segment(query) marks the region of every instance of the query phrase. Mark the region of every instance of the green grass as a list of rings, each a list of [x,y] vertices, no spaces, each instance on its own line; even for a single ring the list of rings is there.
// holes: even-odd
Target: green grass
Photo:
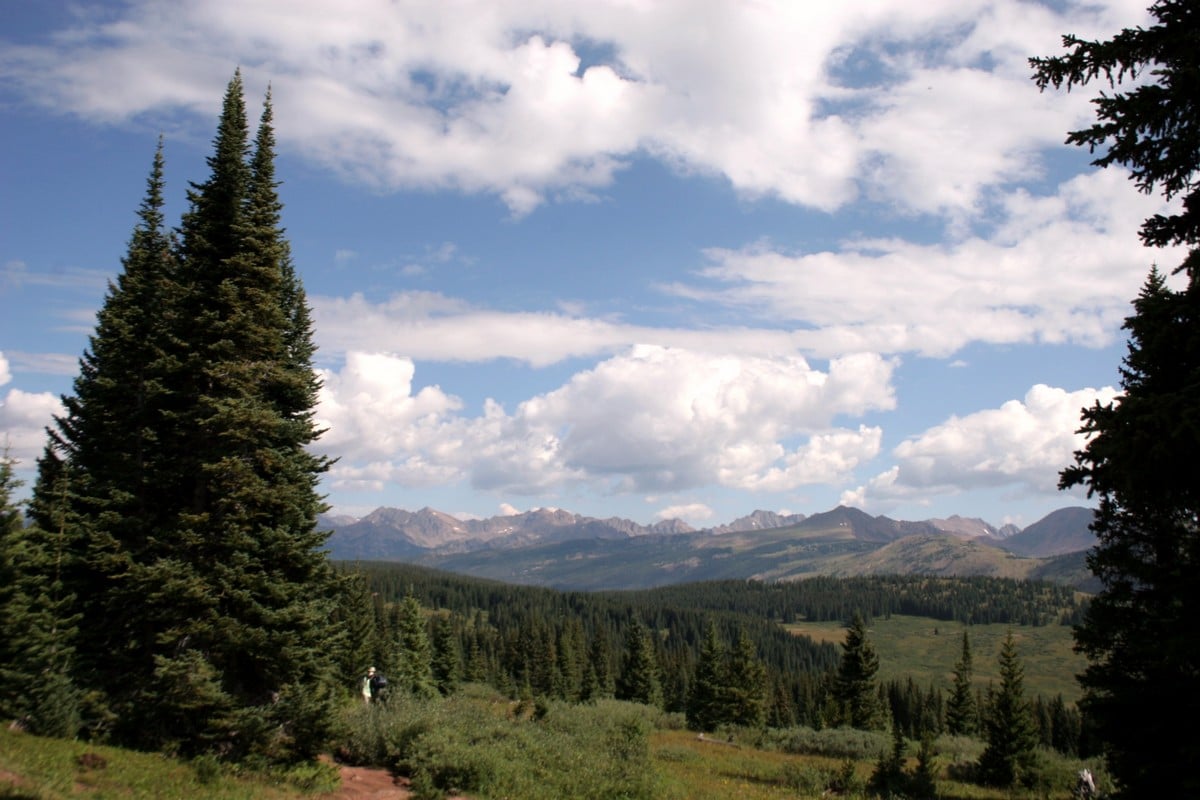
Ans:
[[[701,799],[775,800],[840,796],[849,800],[872,797],[865,789],[875,766],[875,759],[859,757],[848,761],[845,755],[793,753],[771,747],[764,749],[755,748],[752,742],[727,744],[699,739],[695,733],[684,731],[657,731],[651,738],[652,757],[659,773],[660,799],[683,800]],[[937,741],[938,798],[949,800],[1068,800],[1080,762],[1042,752],[1042,785],[1033,789],[1001,789],[978,786],[950,776],[952,772],[961,772],[983,751],[981,741],[945,736]],[[849,750],[857,752],[861,741],[847,731],[820,731],[799,735],[800,740],[813,736],[825,740],[820,747],[825,750],[834,750],[839,739],[845,739]],[[909,742],[907,768],[910,772],[915,766],[915,744]],[[847,764],[853,774],[847,783]],[[880,734],[880,742],[891,740],[886,735]]]
[[[0,798],[11,800],[58,800],[68,798],[121,798],[125,800],[189,800],[200,797],[218,800],[278,800],[315,795],[298,788],[298,782],[320,790],[331,790],[338,782],[333,767],[311,765],[298,768],[290,774],[243,776],[230,774],[212,761],[183,762],[155,754],[140,753],[76,741],[42,738],[0,727]]]
[[[998,624],[965,626],[961,623],[941,621],[920,617],[894,615],[890,618],[875,618],[868,627],[868,640],[877,652],[880,662],[880,678],[884,680],[903,680],[910,676],[924,688],[932,681],[948,690],[952,682],[954,666],[961,654],[962,631],[967,630],[970,639],[975,684],[984,689],[990,681],[999,682],[997,659],[1003,639],[1012,630],[1024,671],[1026,696],[1041,695],[1050,699],[1060,693],[1068,703],[1078,701],[1080,690],[1074,676],[1086,666],[1083,657],[1073,652],[1071,627],[1059,625],[1035,627]],[[845,630],[841,622],[800,623],[784,626],[792,633],[839,644],[845,641]]]
[[[474,800],[564,798],[653,798],[657,800],[769,800],[837,796],[851,800],[862,800],[879,751],[891,742],[887,734],[845,730],[729,731],[703,738],[680,728],[679,717],[632,704],[608,701],[592,706],[517,704],[474,686],[464,694],[442,701],[404,701],[385,716],[356,705],[346,707],[343,746],[354,745],[410,772],[417,798],[440,798],[452,785]],[[332,788],[329,773],[310,766],[307,791],[296,784],[304,769],[289,776],[232,776],[211,762],[182,762],[160,756],[0,730],[0,798],[15,800],[216,798],[220,800],[322,800]],[[946,736],[936,742],[939,798],[949,800],[1067,800],[1079,762],[1043,752],[1042,785],[1034,789],[999,790],[976,786],[962,780],[962,773],[982,752],[981,741]],[[916,748],[909,743],[909,769]],[[314,773],[325,779],[312,787]]]

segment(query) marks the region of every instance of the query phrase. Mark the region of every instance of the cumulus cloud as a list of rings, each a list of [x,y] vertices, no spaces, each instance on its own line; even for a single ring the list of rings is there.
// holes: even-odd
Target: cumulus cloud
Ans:
[[[385,484],[424,485],[466,478],[475,488],[532,495],[579,483],[616,492],[676,491],[714,484],[748,489],[777,490],[835,479],[878,452],[879,429],[860,427],[857,431],[837,428],[834,419],[893,408],[892,362],[868,353],[832,360],[823,372],[798,357],[735,357],[647,345],[633,348],[576,374],[560,388],[527,399],[510,413],[490,399],[478,417],[461,415],[461,403],[432,386],[412,393],[413,365],[407,358],[354,353],[340,372],[325,371],[319,417],[329,429],[321,447],[345,459],[333,470],[340,487],[376,488]]]
[[[1056,51],[1063,29],[1085,36],[1145,20],[1145,11],[1122,2],[1054,7],[1008,0],[913,3],[902,0],[850,5],[781,2],[695,4],[680,0],[635,5],[617,0],[579,4],[534,0],[506,3],[358,2],[353,15],[317,0],[217,0],[167,9],[149,0],[136,0],[114,11],[85,11],[48,43],[6,47],[0,73],[33,101],[99,121],[156,120],[183,110],[209,118],[230,64],[242,64],[253,84],[274,83],[278,126],[285,145],[353,179],[387,189],[423,187],[494,193],[520,215],[553,195],[578,196],[602,188],[636,154],[651,154],[687,171],[721,175],[741,192],[832,211],[864,192],[914,212],[958,212],[976,207],[986,188],[1036,170],[1036,149],[1088,113],[1083,96],[1031,101],[1026,56]]]
[[[1000,407],[950,419],[900,443],[891,453],[898,463],[866,484],[846,493],[842,499],[863,506],[870,504],[985,488],[1013,488],[1037,495],[1055,495],[1060,471],[1073,462],[1073,453],[1084,446],[1086,439],[1080,432],[1082,410],[1097,403],[1106,404],[1118,399],[1118,392],[1110,387],[1072,391],[1040,384],[1033,386],[1021,400],[1010,400]]]
[[[16,460],[19,468],[24,472],[30,470],[46,444],[45,428],[51,424],[54,416],[65,413],[59,398],[49,392],[32,393],[11,387],[0,399],[0,449],[7,448],[8,456]],[[9,363],[3,352],[0,352],[0,387],[8,384],[12,379]]]
[[[318,424],[327,430],[321,440],[321,449],[335,456],[353,456],[355,464],[338,465],[334,474],[339,485],[377,488],[388,482],[400,481],[410,484],[443,481],[454,477],[453,470],[443,465],[431,464],[420,454],[436,441],[448,417],[461,408],[461,401],[435,387],[426,387],[414,393],[412,383],[415,367],[410,359],[383,353],[348,353],[342,371],[323,370],[319,372],[323,385],[318,398],[317,414]],[[394,460],[399,453],[407,455],[402,461]]]

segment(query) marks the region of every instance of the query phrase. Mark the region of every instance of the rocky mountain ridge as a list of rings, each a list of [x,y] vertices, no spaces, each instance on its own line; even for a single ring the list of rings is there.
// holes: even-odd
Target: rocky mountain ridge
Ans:
[[[698,530],[675,518],[647,526],[622,518],[597,519],[558,509],[538,509],[520,514],[464,520],[428,507],[415,512],[383,507],[356,521],[328,518],[321,521],[333,531],[328,544],[331,557],[340,560],[400,560],[509,581],[586,588],[636,587],[711,577],[785,579],[814,574],[861,574],[865,571],[1008,575],[1015,576],[1050,568],[1081,582],[1082,555],[1095,541],[1088,527],[1092,510],[1079,507],[1060,509],[1022,530],[1013,526],[995,527],[980,519],[959,517],[913,521],[870,515],[856,508],[841,506],[809,516],[759,510],[726,524]],[[1033,562],[1066,558],[1068,567]]]

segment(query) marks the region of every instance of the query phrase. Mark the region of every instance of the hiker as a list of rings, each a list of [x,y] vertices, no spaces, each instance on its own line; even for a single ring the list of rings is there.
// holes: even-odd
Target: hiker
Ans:
[[[1089,769],[1085,768],[1079,771],[1076,787],[1076,796],[1084,800],[1096,797],[1096,789],[1092,775]]]
[[[372,666],[368,668],[367,673],[360,681],[361,694],[365,704],[371,704],[373,693],[373,683],[376,673],[376,668]]]
[[[372,697],[372,701],[382,703],[387,701],[387,688],[388,682],[385,676],[380,671],[374,671],[374,673],[370,678],[370,686]]]
[[[361,691],[365,702],[369,704],[373,702],[383,702],[386,700],[387,686],[387,678],[373,666],[368,669],[367,674],[362,681]]]

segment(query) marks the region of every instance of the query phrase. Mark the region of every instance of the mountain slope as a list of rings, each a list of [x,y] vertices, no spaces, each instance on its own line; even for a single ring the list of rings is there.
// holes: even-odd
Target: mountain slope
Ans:
[[[1080,507],[1070,507],[1055,511],[1016,534],[1004,540],[1000,546],[1018,555],[1040,557],[1049,557],[1087,550],[1095,545],[1095,536],[1089,528],[1094,513],[1092,509]]]
[[[675,519],[648,526],[617,518],[597,519],[549,508],[483,520],[460,520],[429,508],[414,512],[383,508],[350,525],[335,526],[329,541],[330,557],[341,560],[399,560],[506,582],[582,590],[647,588],[677,583],[722,579],[792,580],[815,575],[924,574],[939,575],[982,575],[1019,578],[1037,577],[1082,587],[1090,578],[1081,554],[1094,542],[1087,525],[1092,515],[1088,509],[1062,509],[1010,537],[980,520],[960,518],[912,522],[871,515],[854,508],[840,507],[810,516],[773,514],[761,510],[726,525],[698,531]]]

